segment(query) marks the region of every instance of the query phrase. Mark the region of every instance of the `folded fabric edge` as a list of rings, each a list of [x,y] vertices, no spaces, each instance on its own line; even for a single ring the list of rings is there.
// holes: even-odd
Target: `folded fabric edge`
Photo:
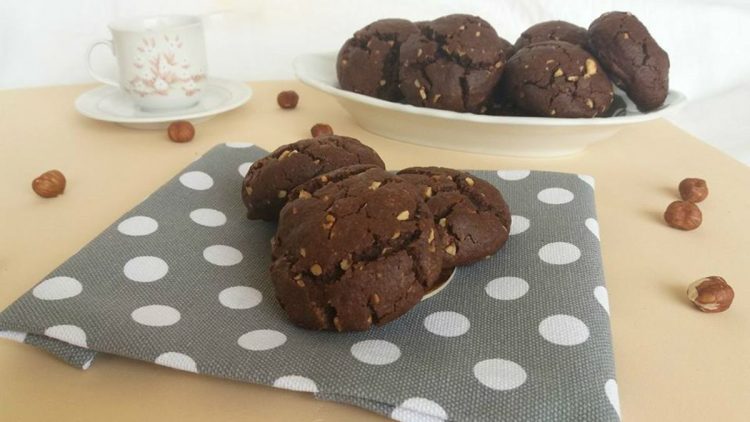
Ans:
[[[315,393],[316,399],[346,404],[369,410],[398,421],[407,422],[417,421],[424,422],[452,422],[458,419],[449,418],[446,411],[438,404],[430,400],[419,397],[412,397],[405,400],[399,404],[390,404],[361,397],[357,397],[343,394],[327,393]]]
[[[9,330],[0,330],[0,338],[3,338],[20,343],[31,345],[52,354],[54,356],[72,366],[83,370],[87,370],[93,362],[97,354],[95,351],[74,345],[42,335]]]

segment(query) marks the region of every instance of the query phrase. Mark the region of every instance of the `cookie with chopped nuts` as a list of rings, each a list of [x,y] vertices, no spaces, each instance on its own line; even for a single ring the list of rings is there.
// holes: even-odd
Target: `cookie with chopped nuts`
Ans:
[[[503,247],[509,236],[511,216],[508,206],[498,189],[486,181],[468,173],[452,169],[436,167],[412,167],[397,172],[399,176],[418,187],[421,196],[432,212],[434,216],[439,235],[440,249],[443,255],[443,264],[444,268],[470,264],[493,254]]]
[[[538,23],[531,26],[524,31],[515,42],[514,49],[518,50],[532,44],[549,41],[562,41],[570,43],[586,49],[588,48],[588,41],[587,30],[584,28],[565,21],[555,20]]]
[[[375,151],[353,138],[335,135],[329,135],[300,141],[280,147],[267,156],[253,163],[244,179],[241,193],[243,201],[248,210],[247,216],[251,219],[276,220],[281,209],[288,200],[288,194],[300,184],[324,173],[343,167],[356,164],[370,164],[385,169],[383,161]]]
[[[402,97],[398,80],[399,52],[401,44],[411,35],[419,32],[418,27],[412,22],[402,19],[382,19],[374,22],[361,29],[345,42],[338,54],[336,67],[338,80],[341,87],[346,90],[390,101],[400,101]]]
[[[669,90],[669,73],[670,63],[668,55],[658,44],[643,24],[632,14],[625,12],[612,12],[604,14],[592,22],[588,30],[589,44],[591,49],[615,82],[641,110],[648,111],[660,107],[664,102]]]
[[[401,46],[399,78],[401,90],[407,103],[412,105],[460,112],[485,113],[494,89],[501,77],[506,59],[510,53],[511,44],[499,37],[491,25],[479,17],[457,14],[442,17],[430,22],[423,24],[421,33],[410,36]]]
[[[562,41],[549,41],[530,45],[518,51],[507,63],[500,91],[518,107],[533,115],[551,117],[567,117],[571,118],[592,117],[606,113],[612,103],[614,96],[612,83],[595,58],[581,47]]]
[[[436,282],[442,267],[441,253],[437,248],[437,232],[431,210],[417,194],[415,187],[401,178],[376,167],[365,169],[359,165],[354,171],[343,169],[318,177],[320,183],[309,183],[281,210],[277,232],[272,243],[271,276],[278,301],[293,323],[304,328],[319,330],[358,331],[393,321],[418,303],[426,290]]]

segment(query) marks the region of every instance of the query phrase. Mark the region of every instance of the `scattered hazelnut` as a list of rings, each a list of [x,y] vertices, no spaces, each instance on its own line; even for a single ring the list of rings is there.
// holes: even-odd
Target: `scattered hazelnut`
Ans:
[[[326,135],[331,135],[333,134],[333,130],[331,126],[327,124],[321,123],[316,123],[311,129],[311,133],[313,137],[325,136]]]
[[[351,265],[350,261],[347,259],[345,259],[340,262],[340,268],[345,271],[349,269]]]
[[[686,178],[680,182],[679,187],[680,196],[681,196],[683,200],[695,203],[703,201],[708,195],[708,189],[705,180],[697,178]]]
[[[370,186],[369,188],[370,190],[374,190],[378,189],[381,185],[382,183],[377,181],[373,181]]]
[[[314,275],[316,276],[320,276],[322,273],[322,267],[318,264],[313,264],[310,268],[310,272]]]
[[[299,194],[299,198],[304,199],[308,199],[312,197],[312,195],[308,192],[304,190],[300,190]]]
[[[277,96],[277,102],[279,106],[283,109],[294,109],[297,105],[299,100],[299,96],[294,90],[290,90],[280,92]]]
[[[700,310],[704,312],[711,313],[723,312],[729,308],[734,298],[734,292],[730,285],[721,277],[717,276],[708,276],[700,279],[690,284],[687,291],[687,295],[690,301]]]
[[[406,210],[399,213],[396,218],[399,221],[404,221],[409,219],[409,216],[410,214],[408,210]]]
[[[64,192],[66,185],[66,180],[63,174],[57,170],[50,170],[35,178],[32,183],[32,187],[35,193],[44,198],[50,198],[58,196]]]
[[[699,208],[691,202],[685,201],[674,201],[669,205],[664,214],[664,218],[668,225],[674,228],[685,230],[693,230],[699,227],[702,222],[702,214]]]
[[[189,142],[194,138],[195,132],[194,126],[188,121],[175,121],[170,124],[168,128],[168,135],[170,139],[174,142],[181,143]]]
[[[474,186],[475,183],[473,179],[469,177],[467,177],[466,176],[465,181],[468,186]]]
[[[378,305],[379,304],[381,299],[377,293],[373,293],[370,298],[370,302],[374,305]]]

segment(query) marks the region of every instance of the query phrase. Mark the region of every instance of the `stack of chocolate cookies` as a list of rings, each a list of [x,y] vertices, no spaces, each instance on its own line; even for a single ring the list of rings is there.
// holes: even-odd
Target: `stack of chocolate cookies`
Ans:
[[[338,54],[336,68],[340,86],[344,89],[389,101],[407,103],[415,106],[482,114],[539,116],[572,118],[606,116],[614,100],[613,82],[620,87],[643,112],[662,106],[668,93],[669,58],[638,19],[628,12],[609,12],[599,17],[586,29],[564,21],[550,21],[534,25],[523,32],[514,45],[499,36],[493,27],[480,17],[460,14],[444,16],[434,20],[414,23],[403,19],[386,19],[373,22],[355,33],[342,47]]]
[[[278,220],[277,232],[272,241],[271,276],[279,303],[294,324],[310,329],[345,331],[367,330],[372,326],[388,323],[411,309],[438,280],[444,270],[474,262],[497,252],[507,242],[510,226],[510,211],[500,192],[488,182],[462,171],[435,167],[413,167],[394,174],[385,171],[383,161],[375,151],[352,138],[330,135],[285,145],[252,165],[243,181],[242,198],[251,219]]]

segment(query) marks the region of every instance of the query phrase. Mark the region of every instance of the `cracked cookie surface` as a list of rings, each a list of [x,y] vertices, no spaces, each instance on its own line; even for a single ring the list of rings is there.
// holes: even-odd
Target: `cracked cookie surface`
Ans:
[[[353,166],[319,176],[296,190],[297,197],[286,204],[280,214],[278,229],[272,243],[271,275],[278,301],[294,324],[309,329],[347,331],[367,330],[373,325],[383,325],[401,316],[420,301],[425,291],[433,285],[441,272],[441,255],[437,249],[437,232],[432,213],[418,195],[415,186],[377,167]]]
[[[520,50],[508,62],[500,91],[518,107],[534,115],[550,117],[593,117],[605,113],[609,108],[613,100],[613,85],[595,58],[581,47],[562,41],[550,41],[533,44]]]
[[[253,163],[244,179],[241,193],[243,202],[248,210],[247,216],[251,219],[276,220],[281,209],[288,200],[288,194],[297,186],[318,175],[343,167],[356,164],[371,164],[381,168],[385,168],[383,161],[375,151],[353,138],[335,135],[329,135],[300,141],[280,147],[267,156]]]
[[[487,181],[465,172],[439,167],[412,167],[397,172],[399,176],[418,187],[419,192],[433,214],[438,232],[444,268],[470,264],[495,253],[506,243],[509,234],[511,215],[507,204],[498,190]]]
[[[493,91],[502,74],[504,66],[511,44],[499,37],[490,24],[478,17],[467,15],[448,15],[427,23],[423,23],[421,33],[410,36],[401,46],[399,78],[401,90],[407,103],[417,106],[464,112],[484,113]]]
[[[610,12],[603,15],[592,22],[588,30],[590,48],[597,56],[604,67],[610,74],[614,82],[626,92],[631,100],[643,111],[654,110],[663,104],[669,91],[669,71],[670,63],[668,55],[657,43],[643,24],[632,14],[625,12]]]
[[[588,38],[586,29],[565,21],[556,20],[543,22],[533,25],[524,31],[515,42],[514,47],[516,51],[531,44],[548,41],[562,41],[570,43],[586,49],[588,48]]]
[[[418,27],[412,22],[402,19],[383,19],[372,23],[356,32],[353,37],[347,40],[339,51],[337,59],[337,76],[341,87],[346,90],[390,101],[400,101],[402,97],[398,82],[399,52],[401,44],[411,35],[419,32]]]

